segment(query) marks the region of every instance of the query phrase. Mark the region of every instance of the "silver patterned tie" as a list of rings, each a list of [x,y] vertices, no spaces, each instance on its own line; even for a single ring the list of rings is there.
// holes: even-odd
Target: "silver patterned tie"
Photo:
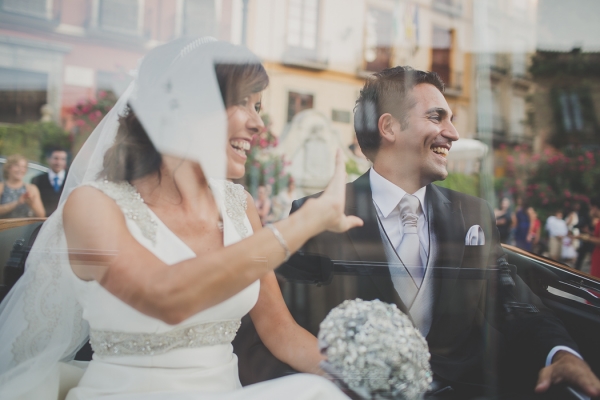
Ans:
[[[397,249],[398,255],[413,278],[416,284],[420,287],[423,277],[423,265],[420,254],[420,244],[417,227],[418,215],[419,207],[420,203],[418,198],[406,193],[399,203],[399,208],[403,229],[403,235],[400,244]]]

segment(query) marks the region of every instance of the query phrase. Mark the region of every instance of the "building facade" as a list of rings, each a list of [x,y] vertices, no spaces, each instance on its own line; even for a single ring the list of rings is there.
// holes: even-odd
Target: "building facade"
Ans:
[[[199,0],[12,0],[3,0],[0,5],[0,123],[15,123],[39,120],[42,116],[41,106],[46,105],[44,113],[51,114],[54,121],[68,124],[69,109],[79,101],[96,97],[98,91],[110,91],[118,95],[122,93],[129,83],[141,57],[150,49],[158,44],[183,36],[218,35],[217,13],[220,2]]]

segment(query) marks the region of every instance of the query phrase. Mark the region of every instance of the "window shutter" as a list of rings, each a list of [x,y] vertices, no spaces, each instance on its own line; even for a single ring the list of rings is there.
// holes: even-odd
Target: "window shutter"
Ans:
[[[99,26],[103,29],[111,31],[123,33],[138,34],[140,31],[139,27],[140,9],[140,2],[137,0],[100,0],[99,19]]]
[[[2,7],[5,11],[17,13],[46,19],[49,19],[51,14],[51,6],[52,2],[48,0],[4,0],[2,3]]]

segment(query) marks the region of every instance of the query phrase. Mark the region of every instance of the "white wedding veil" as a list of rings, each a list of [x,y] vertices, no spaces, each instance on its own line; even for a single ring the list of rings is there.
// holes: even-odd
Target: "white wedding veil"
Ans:
[[[88,339],[89,324],[82,318],[82,309],[76,300],[62,220],[62,212],[67,196],[78,186],[97,179],[104,166],[105,153],[114,144],[120,118],[131,107],[158,152],[196,161],[200,164],[206,177],[224,179],[226,167],[227,122],[225,108],[215,70],[215,64],[261,63],[248,49],[207,38],[192,40],[180,39],[152,50],[142,61],[135,80],[93,132],[72,163],[58,209],[44,224],[29,255],[23,275],[0,305],[0,399],[17,398],[43,382],[58,362],[71,360]]]

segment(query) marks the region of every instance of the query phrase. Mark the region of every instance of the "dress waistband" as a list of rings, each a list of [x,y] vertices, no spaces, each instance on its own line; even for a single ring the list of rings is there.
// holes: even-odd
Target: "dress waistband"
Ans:
[[[90,330],[90,343],[95,353],[101,356],[151,355],[162,354],[177,348],[194,348],[225,344],[229,344],[234,339],[241,323],[240,319],[210,323],[205,323],[179,328],[163,333],[142,333]]]

